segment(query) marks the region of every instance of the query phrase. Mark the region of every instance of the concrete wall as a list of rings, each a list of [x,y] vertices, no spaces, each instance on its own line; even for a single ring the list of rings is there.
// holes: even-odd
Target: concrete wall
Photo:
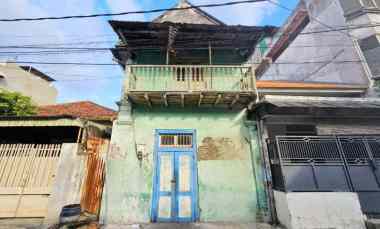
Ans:
[[[81,187],[83,179],[85,163],[86,156],[82,155],[78,155],[80,145],[75,143],[66,143],[62,145],[61,154],[57,170],[55,181],[52,192],[49,198],[48,207],[48,211],[44,220],[44,224],[47,225],[55,224],[59,222],[59,215],[61,210],[63,206],[71,204],[79,204],[80,202]]]
[[[358,197],[356,193],[341,192],[317,193],[286,193],[278,191],[274,191],[275,202],[278,218],[281,224],[285,226],[289,229],[328,229],[332,228],[337,229],[365,229],[364,217],[362,213]]]
[[[310,16],[310,22],[302,32],[281,55],[262,77],[263,80],[283,80],[300,81],[323,82],[345,83],[358,84],[368,84],[369,81],[356,48],[354,46],[353,39],[347,31],[342,31],[304,34],[310,32],[329,30],[332,26],[334,28],[347,25],[345,19],[339,0],[325,0],[321,1],[313,0],[305,0],[306,5]]]
[[[55,104],[57,95],[58,93],[56,88],[49,82],[22,69],[15,64],[0,64],[0,76],[3,76],[4,78],[0,80],[0,89],[2,88],[7,90],[12,91],[18,92],[26,96],[31,97],[34,102],[38,105],[46,105]]]
[[[380,27],[364,27],[360,25],[379,24],[380,22],[380,13],[365,13],[360,15],[347,18],[347,23],[351,26],[361,26],[361,28],[355,29],[350,29],[350,34],[355,37],[358,41],[359,47],[361,43],[362,48],[363,47],[360,51],[366,61],[365,67],[373,79],[378,79],[380,75],[380,64],[378,61],[380,58],[380,37],[377,35],[380,34]],[[376,90],[370,90],[369,96],[373,96],[380,97],[380,88],[378,85],[374,85]],[[377,39],[377,44],[374,44],[374,41],[368,42],[369,37],[373,37],[373,39]]]
[[[143,222],[149,222],[151,203],[154,159],[153,161],[154,134],[156,129],[196,129],[198,146],[198,177],[200,221],[209,222],[217,221],[254,222],[258,211],[257,195],[266,198],[262,185],[256,185],[256,178],[261,172],[254,172],[261,169],[260,164],[252,166],[260,155],[258,149],[254,147],[254,153],[250,154],[250,136],[248,128],[244,126],[244,113],[224,110],[172,109],[162,109],[146,110],[142,108],[134,109],[132,119],[126,118],[129,109],[122,109],[118,119],[115,123],[111,143],[111,149],[107,163],[107,176],[103,200],[101,219],[101,223],[108,224],[121,224]],[[141,163],[137,160],[134,147],[135,143],[144,148],[143,159]]]

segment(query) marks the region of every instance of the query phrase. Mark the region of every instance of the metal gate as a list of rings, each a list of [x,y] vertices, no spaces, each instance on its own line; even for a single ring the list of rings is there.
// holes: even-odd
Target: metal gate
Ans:
[[[61,144],[0,144],[0,218],[7,217],[44,217],[46,213],[48,200],[54,180],[61,151]]]
[[[81,206],[84,211],[94,214],[98,216],[100,211],[102,194],[105,178],[105,158],[108,151],[109,144],[109,140],[95,137],[89,137],[87,140],[87,153],[88,151],[86,166],[86,170],[84,178],[84,185],[82,194],[81,199]]]
[[[277,153],[279,163],[273,163],[274,176],[281,177],[281,182],[278,182],[280,188],[286,191],[301,192],[337,192],[341,191],[346,192],[354,192],[358,193],[363,212],[370,215],[380,215],[380,136],[276,136],[276,143]]]

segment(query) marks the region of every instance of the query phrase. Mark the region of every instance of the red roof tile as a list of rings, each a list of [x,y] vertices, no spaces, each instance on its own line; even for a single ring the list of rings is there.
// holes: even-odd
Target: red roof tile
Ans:
[[[68,115],[80,118],[90,119],[103,120],[110,120],[116,117],[117,113],[113,110],[109,108],[105,107],[89,101],[79,101],[81,102],[66,103],[54,105],[40,106],[38,109],[38,116],[51,116]]]

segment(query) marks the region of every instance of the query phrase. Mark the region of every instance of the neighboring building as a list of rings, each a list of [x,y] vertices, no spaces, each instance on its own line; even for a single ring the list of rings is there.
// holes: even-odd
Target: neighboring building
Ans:
[[[90,120],[103,121],[101,120],[110,122],[117,117],[117,113],[113,110],[90,101],[80,101],[78,102],[65,103],[53,105],[39,106],[38,109],[38,115],[43,116],[47,116],[68,115]]]
[[[380,99],[376,98],[330,97],[271,95],[264,95],[261,100],[250,113],[251,118],[257,120],[261,141],[262,152],[265,159],[268,188],[272,203],[272,207],[276,209],[276,217],[279,223],[290,229],[334,228],[345,229],[366,229],[365,222],[374,227],[372,218],[378,218],[380,214],[380,175],[379,171],[380,161]]]
[[[380,30],[379,26],[380,20],[380,0],[350,0],[348,1],[342,0],[340,1],[346,20],[347,24],[352,28],[349,31],[352,36],[360,49],[367,68],[370,76],[374,83],[375,91],[380,92],[380,61],[379,63],[380,55],[380,36],[379,38]]]
[[[18,92],[26,96],[29,96],[36,105],[46,105],[55,104],[57,95],[57,90],[52,83],[55,80],[33,67],[29,66],[20,66],[16,64],[8,63],[0,63],[0,88],[11,91]]]
[[[67,104],[40,107],[39,113],[35,116],[17,117],[0,117],[0,203],[0,227],[5,226],[14,227],[18,226],[47,225],[58,224],[59,216],[62,206],[70,204],[81,204],[83,212],[91,213],[97,216],[99,214],[101,197],[104,179],[104,159],[108,150],[113,118],[116,114],[112,110],[90,102],[80,102]]]
[[[373,97],[373,88],[379,64],[375,21],[378,16],[378,1],[346,0],[303,0],[274,38],[262,40],[265,49],[257,49],[252,58],[259,62],[256,69],[256,75],[263,80],[286,80],[294,82],[313,83],[327,82],[341,85],[354,84],[363,89],[361,93],[344,95],[337,91],[335,95],[321,91],[313,95],[300,90],[298,96],[286,90],[280,96],[272,92],[259,95],[261,101],[253,106],[249,117],[256,120],[261,138],[261,144],[268,182],[268,191],[271,207],[278,221],[289,229],[336,228],[365,228],[365,219],[371,224],[373,218],[380,218],[380,174],[378,170],[380,150],[380,131],[379,118],[380,100]],[[338,98],[339,94],[345,98]]]
[[[349,24],[346,19],[339,0],[326,0],[320,1],[306,0],[302,0],[282,28],[271,42],[266,45],[271,46],[255,56],[262,56],[262,62],[257,69],[257,75],[260,79],[271,80],[283,80],[313,82],[322,82],[343,83],[369,85],[371,77],[366,64],[368,60],[364,59],[357,44],[357,36],[352,34],[347,28]],[[352,1],[341,0],[346,3]]]

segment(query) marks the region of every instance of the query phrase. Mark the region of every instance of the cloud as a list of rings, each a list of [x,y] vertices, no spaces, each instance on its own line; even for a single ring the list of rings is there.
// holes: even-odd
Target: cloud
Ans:
[[[252,3],[236,5],[220,7],[212,8],[205,8],[204,10],[217,18],[230,25],[261,25],[266,17],[268,17],[272,15],[276,12],[277,8],[275,5],[269,2],[258,2],[256,3]],[[217,0],[219,1],[203,0],[191,0],[191,3],[197,5],[201,4],[220,3],[227,2],[223,1]]]
[[[110,10],[115,13],[118,12],[132,11],[136,11],[143,10],[140,4],[137,3],[137,1],[131,0],[105,0]],[[132,14],[130,15],[125,15],[121,16],[113,17],[113,19],[118,20],[125,20],[142,21],[146,20],[145,16],[142,14]]]
[[[0,28],[2,32],[0,39],[1,46],[12,45],[19,45],[38,44],[51,47],[111,47],[116,43],[117,39],[116,35],[110,27],[107,21],[109,18],[93,18],[89,19],[76,19],[57,21],[20,22],[4,23],[0,22]],[[120,98],[121,80],[123,76],[122,70],[117,66],[112,67],[45,65],[33,65],[57,80],[56,86],[59,91],[59,102],[63,102],[77,100],[93,100],[102,104],[110,106],[114,106],[114,98]],[[131,0],[126,1],[118,0],[76,0],[54,1],[32,0],[7,0],[0,5],[1,14],[1,18],[38,17],[72,15],[103,12],[116,12],[139,9],[139,5]],[[112,63],[112,56],[110,52],[94,52],[90,53],[64,53],[60,55],[0,55],[0,61],[10,60],[27,61],[56,62],[81,62]],[[132,16],[118,18],[124,20],[132,20]],[[30,49],[24,49],[20,51],[33,51]],[[17,51],[14,49],[1,51]],[[104,80],[95,80],[100,78]]]
[[[112,18],[93,18],[91,19],[75,19],[60,21],[16,22],[8,23],[0,22],[1,33],[0,38],[0,45],[21,45],[32,44],[51,45],[51,47],[112,47],[117,41],[116,35],[112,30],[107,21]],[[119,67],[105,67],[46,65],[34,65],[39,69],[47,73],[57,80],[56,86],[59,91],[59,102],[78,100],[91,100],[109,106],[114,106],[114,99],[120,97],[121,83],[124,74]],[[130,11],[168,7],[174,5],[177,0],[73,0],[57,1],[35,0],[3,0],[0,6],[1,18],[36,17],[72,15],[89,13]],[[260,25],[266,17],[273,15],[277,8],[269,3],[261,2],[261,3],[237,5],[233,6],[203,9],[228,24]],[[0,61],[11,59],[21,61],[64,62],[81,62],[112,63],[112,55],[108,52],[90,53],[66,53],[59,55],[8,55],[0,54]],[[142,21],[150,19],[153,15],[136,14],[123,16],[111,17],[116,20],[131,20]],[[205,4],[227,1],[221,0],[189,0],[194,4]],[[100,78],[104,80],[95,80]]]

